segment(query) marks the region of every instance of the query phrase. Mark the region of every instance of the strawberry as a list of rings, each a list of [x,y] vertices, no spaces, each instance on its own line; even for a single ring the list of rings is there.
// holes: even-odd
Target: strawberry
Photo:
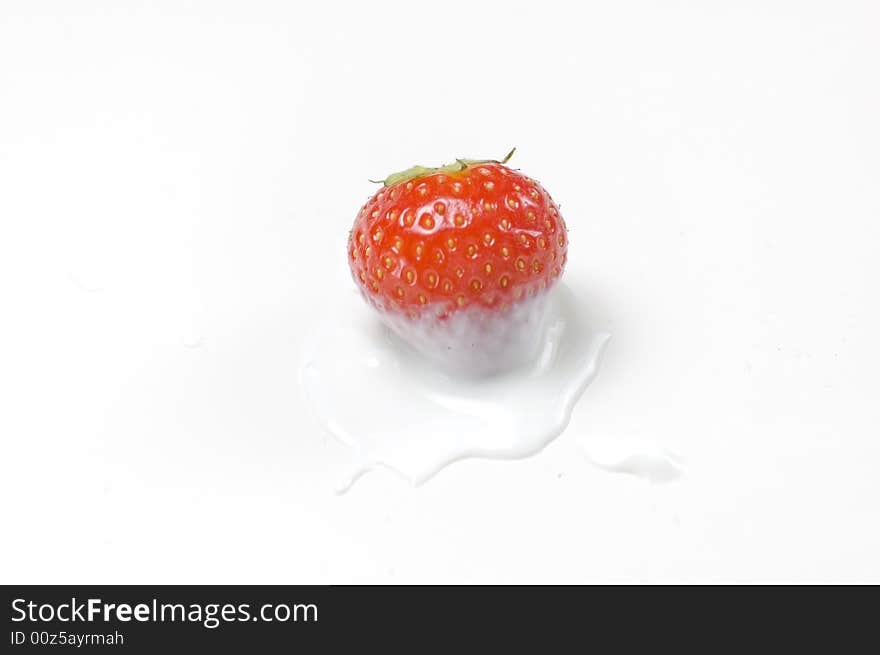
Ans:
[[[486,373],[500,370],[533,357],[539,344],[547,293],[560,277],[567,259],[567,228],[556,204],[539,183],[506,166],[513,151],[503,160],[456,160],[453,164],[432,168],[417,166],[389,176],[380,190],[361,208],[348,238],[349,263],[354,279],[366,300],[378,310],[383,321],[405,340],[430,357],[455,370]]]

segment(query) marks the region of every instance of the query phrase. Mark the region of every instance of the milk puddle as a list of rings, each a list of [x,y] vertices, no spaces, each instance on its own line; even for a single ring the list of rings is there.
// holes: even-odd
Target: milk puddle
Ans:
[[[680,478],[684,471],[684,462],[679,456],[667,450],[658,444],[647,440],[632,438],[613,438],[591,437],[580,441],[580,446],[589,461],[595,466],[608,472],[626,474],[657,484],[671,482]]]
[[[611,335],[591,327],[587,309],[563,283],[554,290],[549,305],[550,313],[541,354],[531,366],[485,379],[451,378],[424,361],[381,324],[356,291],[339,294],[339,300],[320,317],[306,343],[301,380],[314,415],[337,440],[352,450],[357,464],[336,488],[345,493],[360,476],[375,468],[389,468],[415,484],[422,483],[453,462],[470,457],[508,459],[521,458],[537,453],[566,428],[574,405],[597,372],[601,355]]]

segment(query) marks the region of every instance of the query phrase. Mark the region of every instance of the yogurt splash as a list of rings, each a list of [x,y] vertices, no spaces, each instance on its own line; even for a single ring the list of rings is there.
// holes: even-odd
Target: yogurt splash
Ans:
[[[672,482],[680,478],[684,471],[684,463],[680,457],[654,442],[635,438],[594,438],[580,442],[581,448],[591,463],[599,468],[610,472],[628,474],[655,484]]]
[[[354,290],[349,294],[338,294],[339,304],[330,307],[307,339],[301,381],[314,415],[337,440],[352,450],[357,463],[352,472],[337,488],[343,494],[362,474],[379,467],[391,469],[417,486],[449,464],[468,457],[508,459],[521,458],[537,453],[566,428],[574,405],[597,372],[601,355],[610,335],[591,326],[585,307],[563,283],[549,293],[548,317],[539,355],[531,364],[492,377],[474,378],[452,377],[438,370],[383,326]]]

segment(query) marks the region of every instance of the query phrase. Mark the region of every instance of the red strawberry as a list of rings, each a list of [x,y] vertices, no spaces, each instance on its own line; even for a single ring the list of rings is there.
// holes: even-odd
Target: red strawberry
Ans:
[[[496,371],[532,358],[539,343],[547,292],[559,279],[567,258],[566,226],[555,203],[539,183],[505,166],[513,151],[503,160],[457,160],[454,164],[433,168],[417,166],[387,177],[382,188],[361,208],[349,236],[349,262],[355,282],[386,323],[405,340],[429,356],[454,369],[476,372]]]

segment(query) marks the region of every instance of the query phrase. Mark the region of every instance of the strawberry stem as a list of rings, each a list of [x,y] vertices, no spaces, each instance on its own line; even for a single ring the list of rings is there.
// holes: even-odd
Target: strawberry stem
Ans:
[[[454,163],[444,165],[437,167],[426,167],[417,165],[396,173],[391,174],[382,181],[385,187],[389,187],[404,181],[419,177],[436,173],[456,173],[462,171],[471,166],[490,163],[501,164],[506,164],[511,158],[517,148],[513,148],[502,160],[482,159],[483,160],[467,159],[456,159]],[[380,183],[380,181],[372,180],[368,181],[375,183]]]

